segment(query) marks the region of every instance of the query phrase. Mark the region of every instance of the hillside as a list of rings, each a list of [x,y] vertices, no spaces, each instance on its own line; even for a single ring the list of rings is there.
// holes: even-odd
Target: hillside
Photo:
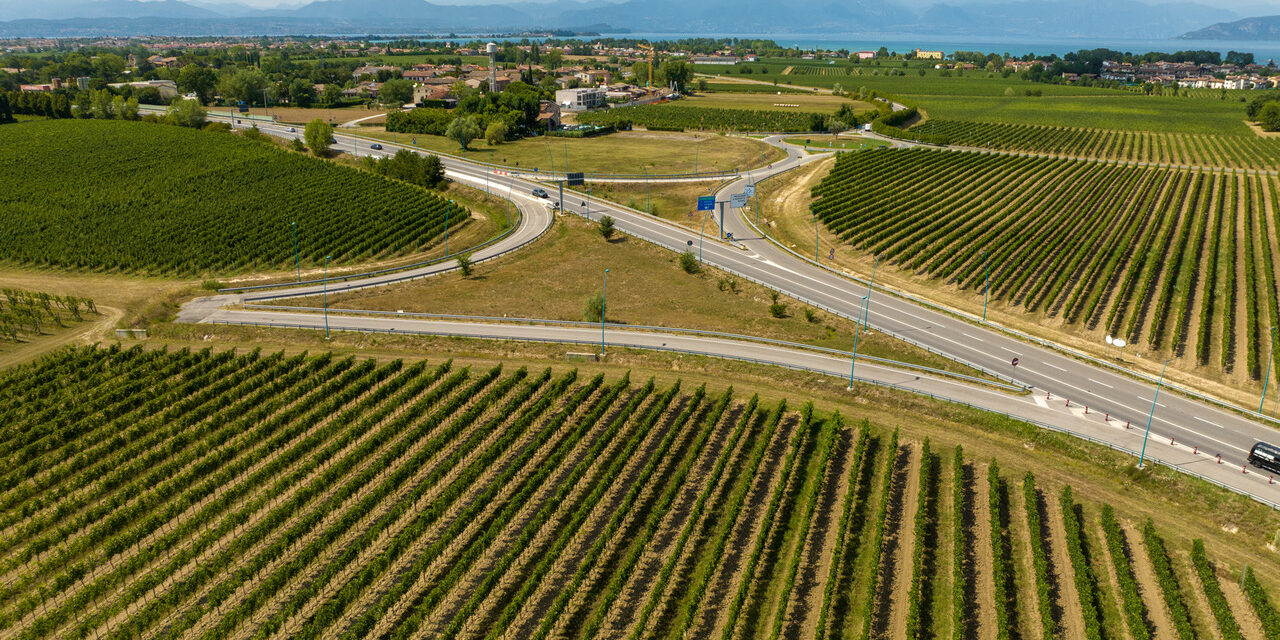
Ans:
[[[1178,37],[1183,39],[1204,40],[1258,40],[1263,41],[1280,40],[1280,16],[1263,16],[1246,18],[1231,22],[1218,23],[1205,28],[1189,32]]]
[[[449,203],[427,190],[233,135],[139,122],[84,120],[34,121],[0,128],[0,212],[0,225],[8,231],[0,237],[0,260],[23,265],[45,265],[82,269],[191,275],[293,267],[292,223],[296,222],[302,264],[320,265],[329,254],[334,265],[420,252],[443,232]],[[452,215],[456,227],[469,218],[463,211]]]

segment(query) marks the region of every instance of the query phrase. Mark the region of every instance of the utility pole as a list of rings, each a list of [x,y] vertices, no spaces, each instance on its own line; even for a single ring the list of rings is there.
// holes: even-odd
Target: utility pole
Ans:
[[[1168,363],[1171,359],[1165,361],[1162,372],[1153,396],[1153,403],[1149,415],[1144,435],[1143,443],[1138,468],[1142,470],[1145,459],[1145,450],[1152,420],[1164,374]]]

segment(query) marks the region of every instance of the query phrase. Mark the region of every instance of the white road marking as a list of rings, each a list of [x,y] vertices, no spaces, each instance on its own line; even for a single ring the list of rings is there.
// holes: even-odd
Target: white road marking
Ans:
[[[1146,399],[1140,396],[1136,396],[1139,400],[1145,403],[1147,402],[1151,402],[1151,400]],[[1162,408],[1168,408],[1163,404],[1158,402],[1158,400],[1155,404],[1155,405]]]
[[[973,340],[981,342],[984,340],[980,337],[974,336],[965,332],[961,332],[962,334],[963,335]]]
[[[1113,386],[1096,380],[1091,378],[1088,378],[1089,381],[1103,386],[1111,389],[1115,389],[1114,388]]]
[[[1063,372],[1067,372],[1067,369],[1060,367],[1046,361],[1043,361],[1039,364],[1043,364],[1050,367]]]
[[[1197,420],[1216,427],[1221,429],[1225,429],[1225,427],[1216,423],[1206,420],[1198,416],[1192,416]]]
[[[1009,347],[1000,346],[999,348],[1000,348],[1016,355],[1017,354],[1021,352],[1017,351],[1016,351],[1012,349],[1007,348]]]

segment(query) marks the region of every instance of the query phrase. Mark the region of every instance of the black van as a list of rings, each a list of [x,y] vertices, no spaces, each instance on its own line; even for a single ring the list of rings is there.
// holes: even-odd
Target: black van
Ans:
[[[1280,473],[1280,447],[1262,442],[1254,444],[1248,456],[1248,462],[1257,467],[1276,473]]]

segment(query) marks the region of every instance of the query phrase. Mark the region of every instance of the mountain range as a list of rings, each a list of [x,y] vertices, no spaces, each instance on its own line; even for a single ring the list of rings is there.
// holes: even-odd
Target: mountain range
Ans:
[[[1280,16],[1264,16],[1247,18],[1230,22],[1221,22],[1208,27],[1183,34],[1180,38],[1203,40],[1254,40],[1261,41],[1266,40],[1275,41],[1280,40]]]
[[[925,33],[947,36],[1004,36],[1163,39],[1209,24],[1239,19],[1233,12],[1189,1],[1150,4],[1139,0],[982,0],[972,4],[954,0],[919,8],[882,0],[815,0],[803,3],[772,0],[622,0],[555,0],[546,3],[447,5],[418,0],[316,0],[301,5],[261,9],[238,3],[216,3],[206,0],[75,0],[35,3],[24,0],[0,0],[0,37],[85,37],[114,35],[239,36],[245,35],[488,33],[548,29],[597,32],[710,33],[829,33],[874,34]]]

